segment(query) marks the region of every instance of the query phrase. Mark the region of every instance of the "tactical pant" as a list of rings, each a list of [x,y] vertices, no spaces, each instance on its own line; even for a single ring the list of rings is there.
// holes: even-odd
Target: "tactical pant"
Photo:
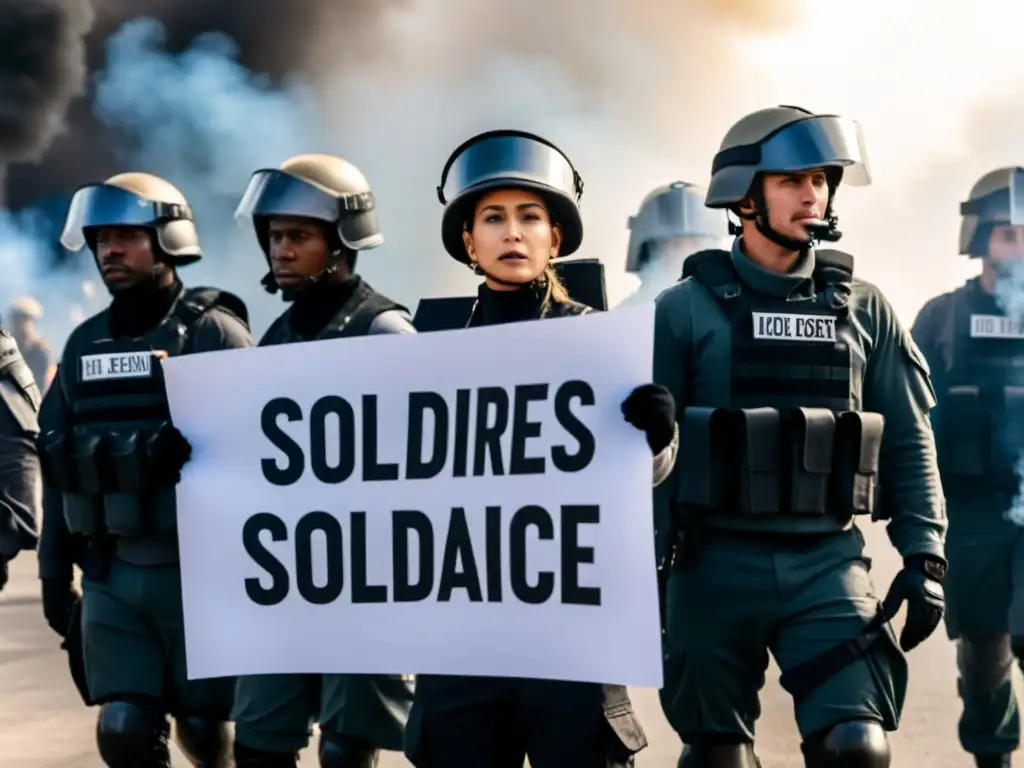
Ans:
[[[406,757],[418,768],[521,768],[527,756],[533,768],[623,768],[634,765],[633,755],[648,745],[624,687],[559,681],[451,676],[422,676],[417,678],[417,692],[406,735]]]
[[[313,722],[319,723],[322,732],[354,739],[379,749],[402,751],[406,723],[413,700],[413,684],[396,675],[347,675],[259,675],[238,678],[232,715],[236,728],[236,739],[247,747],[269,752],[294,753],[308,746]]]
[[[759,697],[771,653],[783,672],[857,636],[880,607],[869,575],[870,560],[863,555],[863,538],[856,528],[845,532],[804,540],[708,531],[694,560],[672,572],[667,591],[667,630],[665,638],[665,683],[660,700],[668,721],[686,744],[713,741],[754,742],[755,723],[761,712]],[[796,721],[803,739],[847,720],[878,721],[887,731],[896,729],[904,700],[908,674],[906,661],[889,627],[866,655],[830,678],[794,706]]]
[[[223,721],[228,719],[234,688],[234,678],[191,681],[187,680],[180,574],[178,565],[136,566],[115,558],[111,562],[107,577],[104,581],[82,580],[82,640],[86,680],[91,697],[97,703],[127,698],[154,700],[161,703],[165,711],[176,716],[194,716]]]
[[[972,754],[1008,754],[1020,744],[1020,716],[1012,679],[1014,649],[1019,657],[1024,647],[1024,529],[1005,519],[987,505],[956,503],[950,501],[946,551],[949,567],[944,585],[947,599],[946,626],[950,638],[958,641],[958,691],[964,705],[959,724],[959,739],[964,750]]]

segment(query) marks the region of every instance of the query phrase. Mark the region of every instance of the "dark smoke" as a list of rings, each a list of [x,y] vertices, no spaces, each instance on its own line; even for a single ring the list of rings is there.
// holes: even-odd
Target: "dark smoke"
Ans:
[[[84,90],[86,78],[83,38],[93,23],[93,15],[88,0],[3,0],[0,4],[0,161],[38,159],[49,147],[53,139],[64,126],[64,115],[70,101]]]
[[[106,41],[128,20],[145,17],[157,19],[163,25],[166,50],[173,54],[186,50],[194,38],[208,32],[223,32],[238,44],[238,62],[250,71],[266,75],[273,82],[280,82],[291,73],[308,71],[329,64],[338,66],[363,65],[379,56],[382,28],[390,10],[405,7],[407,0],[183,0],[94,0],[95,23],[86,40],[85,60],[92,74],[106,66]],[[75,102],[67,113],[68,131],[56,140],[40,166],[13,165],[8,171],[8,202],[15,208],[31,205],[49,196],[61,194],[124,170],[116,147],[117,135],[95,117],[90,99]],[[54,0],[30,2],[4,0],[2,5],[87,8],[87,0]],[[82,66],[82,48],[66,44],[52,49]],[[154,82],[153,87],[168,88],[172,84]],[[58,108],[64,110],[67,99]]]

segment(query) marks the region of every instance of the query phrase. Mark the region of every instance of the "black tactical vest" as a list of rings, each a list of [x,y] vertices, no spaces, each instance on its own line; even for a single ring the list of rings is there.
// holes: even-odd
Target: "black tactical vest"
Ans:
[[[852,514],[875,514],[876,479],[883,424],[881,415],[855,412],[852,382],[863,377],[863,363],[851,352],[857,342],[848,314],[854,265],[852,256],[838,251],[817,251],[814,275],[815,295],[804,301],[789,301],[756,293],[743,283],[727,250],[711,250],[691,255],[684,263],[684,279],[692,276],[715,296],[732,326],[730,409],[686,406],[680,420],[680,444],[687,447],[679,456],[680,499],[687,515],[731,514],[831,516],[841,528]]]
[[[363,336],[367,335],[375,319],[380,315],[388,311],[397,310],[408,312],[406,308],[378,293],[366,281],[359,279],[352,293],[322,330],[312,339],[302,338],[292,331],[289,320],[292,311],[291,307],[274,321],[260,340],[259,347],[315,340]]]
[[[994,299],[981,291],[980,286],[970,285],[968,290],[959,290],[952,295],[942,335],[947,353],[939,394],[936,424],[938,452],[944,487],[948,493],[975,493],[983,491],[1015,495],[1019,486],[1017,465],[1024,450],[1024,326],[998,309]]]
[[[106,310],[86,320],[73,333],[64,350],[58,376],[67,405],[68,420],[64,430],[48,432],[40,441],[47,481],[63,492],[65,516],[70,532],[87,536],[108,535],[132,539],[153,536],[172,536],[176,530],[175,488],[155,479],[156,470],[150,460],[154,438],[171,423],[161,366],[155,352],[164,351],[169,357],[186,353],[192,334],[204,314],[216,305],[247,321],[244,304],[231,294],[208,288],[184,289],[163,321],[143,336],[112,338]]]

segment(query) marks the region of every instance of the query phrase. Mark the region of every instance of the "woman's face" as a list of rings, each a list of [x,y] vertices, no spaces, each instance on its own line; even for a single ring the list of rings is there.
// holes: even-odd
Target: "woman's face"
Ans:
[[[487,277],[486,283],[494,290],[514,290],[517,286],[530,283],[541,275],[551,259],[557,256],[561,238],[559,226],[552,224],[548,210],[542,197],[532,192],[519,189],[501,189],[485,194],[476,204],[471,225],[463,235],[466,250],[472,262],[479,265]]]

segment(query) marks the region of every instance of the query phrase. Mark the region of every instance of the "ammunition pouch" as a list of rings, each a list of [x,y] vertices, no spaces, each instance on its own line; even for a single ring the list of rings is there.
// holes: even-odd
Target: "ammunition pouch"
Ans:
[[[856,515],[880,516],[877,510],[878,485],[877,476],[884,421],[880,414],[848,411],[837,413],[827,409],[797,408],[786,413],[770,407],[738,410],[687,407],[680,418],[679,492],[676,503],[684,518],[697,519],[710,515],[813,516],[833,515],[844,519]]]
[[[1016,467],[1024,449],[1024,388],[1008,386],[994,391],[975,386],[956,386],[945,392],[937,436],[939,465],[946,494],[976,494],[980,491],[1013,496],[1017,493],[1020,483]]]
[[[70,532],[92,537],[104,533],[117,537],[135,538],[152,535],[172,535],[176,530],[176,503],[174,489],[157,481],[153,459],[154,445],[159,433],[141,430],[106,431],[74,429],[69,438],[65,434],[49,433],[41,440],[41,457],[48,482],[63,493],[64,513]]]

